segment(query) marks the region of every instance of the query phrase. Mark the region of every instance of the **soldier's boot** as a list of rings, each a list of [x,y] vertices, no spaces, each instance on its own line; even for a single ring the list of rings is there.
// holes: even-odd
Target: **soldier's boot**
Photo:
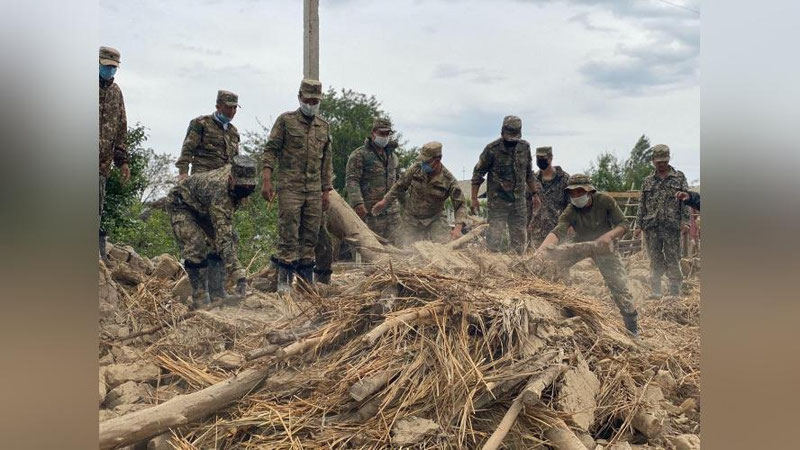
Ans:
[[[291,290],[294,274],[294,264],[288,264],[283,262],[272,256],[271,260],[277,272],[277,292],[284,293]]]
[[[633,338],[637,338],[639,336],[638,323],[638,312],[634,311],[633,313],[627,314],[623,313],[623,319],[625,327]]]
[[[315,261],[298,262],[296,270],[298,277],[302,279],[310,286],[314,286],[313,271],[315,265]]]
[[[315,277],[316,282],[324,284],[330,284],[331,277],[332,271],[330,270],[321,270],[315,267],[314,271]]]
[[[225,290],[224,284],[225,286],[226,273],[224,265],[220,257],[215,255],[209,255],[207,259],[208,263],[207,269],[208,287],[208,292],[212,301],[219,300],[227,300],[232,298]]]
[[[184,266],[192,288],[192,303],[189,308],[192,310],[198,309],[210,304],[210,297],[207,288],[208,281],[207,272],[207,262],[196,264],[186,261]]]
[[[670,280],[669,289],[669,295],[677,297],[681,295],[681,287],[682,283],[681,280]]]
[[[662,288],[661,277],[655,277],[655,276],[651,278],[651,293],[648,297],[648,299],[660,299],[662,296]]]

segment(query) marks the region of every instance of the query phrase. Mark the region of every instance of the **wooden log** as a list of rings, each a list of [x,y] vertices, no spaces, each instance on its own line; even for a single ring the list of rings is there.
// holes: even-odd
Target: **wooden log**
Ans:
[[[544,436],[549,442],[551,447],[555,450],[586,450],[586,446],[581,441],[575,434],[566,424],[562,419],[556,419],[556,421],[551,428],[545,431]]]
[[[248,361],[252,360],[266,356],[272,355],[272,354],[276,353],[279,348],[277,345],[267,345],[267,346],[260,348],[252,350],[245,354],[245,359]]]
[[[529,383],[521,393],[523,402],[526,406],[533,406],[539,403],[541,399],[541,395],[545,388],[550,385],[567,369],[567,365],[563,364],[557,364],[547,368]]]
[[[356,382],[349,390],[349,395],[355,400],[359,402],[376,392],[384,386],[398,373],[398,369],[392,370],[385,370]]]
[[[498,449],[503,440],[510,430],[517,418],[523,406],[522,397],[518,396],[512,403],[495,430],[483,446],[481,450],[494,450]]]
[[[370,345],[374,345],[377,340],[384,334],[393,328],[408,322],[425,318],[437,313],[444,311],[444,305],[439,305],[437,306],[424,309],[420,309],[389,318],[374,328],[362,337],[362,341]]]
[[[353,243],[357,246],[362,257],[366,262],[371,262],[377,260],[383,253],[392,251],[392,247],[383,245],[376,235],[335,190],[331,190],[329,196],[329,203],[327,211],[328,221],[328,230],[340,239]]]
[[[445,247],[449,249],[456,249],[461,247],[476,238],[483,233],[485,229],[490,225],[487,224],[481,224],[472,229],[471,231],[457,239],[453,241],[446,243]]]

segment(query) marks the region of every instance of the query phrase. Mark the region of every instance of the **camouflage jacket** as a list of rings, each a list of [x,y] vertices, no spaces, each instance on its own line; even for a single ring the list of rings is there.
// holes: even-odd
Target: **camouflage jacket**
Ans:
[[[228,181],[231,171],[231,165],[226,165],[220,168],[201,173],[195,174],[181,182],[171,189],[168,199],[169,204],[176,208],[181,208],[189,210],[197,220],[199,225],[205,230],[208,237],[223,260],[229,274],[237,280],[245,276],[245,272],[239,261],[234,236],[233,221],[234,213],[240,202],[230,195]]]
[[[279,116],[272,127],[263,157],[264,166],[274,169],[279,166],[278,190],[285,189],[300,192],[318,192],[332,189],[332,154],[329,124],[318,115],[311,118],[305,116],[298,110],[284,113]]]
[[[606,193],[596,192],[592,195],[592,203],[589,207],[577,208],[570,204],[564,210],[558,220],[557,225],[551,232],[561,240],[566,237],[568,228],[572,227],[576,233],[575,242],[590,241],[596,239],[619,225],[627,229],[629,225],[622,211],[616,201]]]
[[[127,120],[123,96],[120,88],[113,80],[107,81],[101,79],[99,85],[99,174],[106,177],[110,174],[112,162],[119,167],[128,161],[128,154],[125,141],[127,132]]]
[[[346,184],[349,202],[354,207],[362,203],[368,211],[388,192],[400,176],[397,157],[393,148],[388,146],[382,155],[373,145],[371,139],[367,138],[364,145],[353,151],[349,156],[346,167]],[[397,213],[397,203],[393,202],[383,214]]]
[[[398,180],[384,197],[390,205],[394,202],[406,191],[408,195],[403,213],[406,218],[417,222],[425,227],[440,217],[444,210],[446,200],[450,197],[454,211],[455,222],[465,224],[467,213],[463,194],[455,177],[443,165],[440,173],[432,177],[428,176],[422,170],[420,162],[416,162],[400,176]]]
[[[520,139],[513,149],[507,150],[501,137],[486,145],[473,171],[472,184],[480,186],[484,181],[484,177],[488,172],[487,191],[487,197],[490,204],[499,200],[504,200],[508,202],[525,199],[528,188],[527,183],[535,180],[532,169],[532,160],[530,146],[527,141]]]
[[[642,185],[637,218],[640,227],[644,230],[661,229],[678,230],[682,224],[689,225],[689,211],[687,205],[674,197],[678,191],[688,191],[688,184],[684,175],[681,171],[677,171],[670,166],[670,170],[666,178],[662,179],[657,176],[655,172],[645,178]]]
[[[535,175],[541,186],[540,190],[541,206],[531,217],[531,227],[538,237],[543,237],[555,227],[561,214],[569,204],[569,194],[565,189],[568,183],[569,174],[562,170],[561,166],[554,166],[555,174],[553,179],[546,181],[543,179],[542,170],[538,171]],[[529,210],[532,210],[532,198],[529,198]]]
[[[240,138],[238,131],[230,122],[225,130],[222,124],[215,119],[213,114],[198,117],[190,121],[181,150],[181,154],[175,164],[181,175],[189,172],[190,163],[192,167],[191,174],[200,173],[219,168],[231,161],[232,157],[238,155],[238,150]]]

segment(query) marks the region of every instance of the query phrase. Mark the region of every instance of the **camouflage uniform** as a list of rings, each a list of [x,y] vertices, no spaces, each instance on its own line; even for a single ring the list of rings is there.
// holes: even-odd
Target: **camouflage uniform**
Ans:
[[[533,179],[531,150],[528,142],[517,138],[515,146],[506,146],[503,136],[488,144],[483,151],[473,171],[472,186],[479,186],[483,183],[484,177],[488,172],[487,191],[489,228],[487,234],[487,247],[493,251],[499,251],[502,243],[502,239],[507,227],[509,232],[509,244],[520,253],[524,252],[527,244],[527,221],[528,215],[526,197],[528,185]],[[521,133],[521,120],[514,116],[508,116],[504,119],[503,130],[513,136]]]
[[[392,142],[383,149],[376,147],[372,142],[372,138],[366,138],[364,145],[353,151],[349,156],[346,167],[346,184],[349,202],[352,207],[363,204],[367,211],[367,216],[363,219],[371,230],[392,242],[396,239],[396,233],[399,222],[399,207],[397,202],[392,202],[379,216],[372,216],[371,210],[375,203],[381,200],[398,179],[399,175],[399,168],[397,156],[394,152],[397,142]],[[391,123],[386,119],[376,119],[373,125],[373,130],[380,128],[388,128],[391,132]]]
[[[181,149],[181,154],[175,164],[181,174],[188,174],[191,163],[191,174],[201,173],[221,167],[230,162],[233,157],[239,154],[238,150],[240,138],[238,131],[232,123],[223,124],[216,116],[217,112],[209,115],[203,115],[191,120]],[[238,105],[238,96],[230,91],[219,90],[217,96],[217,104],[225,103],[229,106]]]
[[[333,254],[333,248],[327,225],[328,214],[323,212],[316,246],[315,247],[315,261],[316,265],[314,271],[317,281],[325,283],[329,283],[332,272]]]
[[[532,214],[530,222],[531,240],[537,244],[541,243],[553,228],[557,225],[560,215],[569,204],[569,196],[566,190],[570,175],[559,166],[554,166],[555,176],[550,180],[544,180],[543,175],[543,171],[539,170],[535,175],[541,186],[540,192],[541,202],[541,206],[536,212]],[[552,157],[552,147],[540,147],[536,149],[536,157],[543,156]],[[532,200],[529,200],[529,211],[533,211],[532,204]]]
[[[573,227],[576,233],[575,238],[576,242],[592,241],[618,226],[622,226],[627,229],[629,225],[616,201],[607,194],[596,192],[588,177],[582,174],[575,174],[570,177],[568,189],[580,187],[593,192],[590,206],[578,208],[571,204],[567,206],[559,218],[557,226],[551,231],[562,241],[566,238],[569,227]],[[626,320],[637,316],[637,312],[627,285],[627,273],[619,256],[616,252],[592,256],[610,291],[613,300]]]
[[[456,223],[465,224],[467,212],[462,192],[455,177],[443,165],[440,174],[428,176],[422,169],[422,162],[441,155],[442,143],[431,142],[424,145],[417,162],[404,172],[383,199],[390,205],[407,191],[408,195],[401,219],[398,241],[402,246],[407,246],[416,241],[425,240],[446,244],[450,239],[450,227],[444,214],[445,201],[450,198],[454,211]]]
[[[126,146],[127,122],[124,100],[120,87],[115,83],[113,78],[106,80],[99,78],[99,85],[99,217],[101,221],[105,197],[106,182],[111,170],[112,163],[118,167],[128,162],[129,157]],[[99,64],[118,67],[120,60],[120,54],[116,49],[105,47],[100,47],[99,54]],[[101,247],[104,246],[105,232],[101,227],[100,232]]]
[[[191,176],[172,188],[168,196],[167,209],[174,234],[181,250],[181,257],[185,259],[187,267],[206,267],[208,253],[216,253],[222,258],[227,272],[235,281],[246,277],[245,271],[238,258],[233,231],[233,215],[240,202],[230,194],[229,181],[231,174],[231,166],[227,165],[220,168]]]
[[[680,226],[689,224],[689,211],[687,205],[674,197],[678,191],[689,191],[685,175],[671,167],[666,178],[661,179],[655,172],[644,179],[639,204],[637,220],[645,235],[645,239],[651,263],[651,285],[656,296],[661,294],[661,279],[665,272],[670,282],[670,294],[677,295],[683,278],[680,269]],[[653,161],[669,161],[669,147],[660,144],[653,147]]]
[[[277,193],[279,212],[279,240],[273,261],[286,267],[314,265],[315,253],[322,217],[321,191],[332,190],[331,140],[328,123],[318,115],[307,117],[299,109],[279,115],[272,128],[264,154],[264,166],[274,169],[279,165]],[[302,80],[301,89],[302,96],[322,98],[321,85],[317,80]]]

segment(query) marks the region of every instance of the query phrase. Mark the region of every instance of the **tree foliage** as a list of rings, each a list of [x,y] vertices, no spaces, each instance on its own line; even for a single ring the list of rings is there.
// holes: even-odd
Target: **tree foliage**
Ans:
[[[640,189],[644,178],[652,172],[652,152],[649,139],[643,134],[635,144],[626,160],[620,161],[613,153],[605,152],[598,156],[596,161],[592,163],[588,173],[597,189],[603,191],[616,192]]]

